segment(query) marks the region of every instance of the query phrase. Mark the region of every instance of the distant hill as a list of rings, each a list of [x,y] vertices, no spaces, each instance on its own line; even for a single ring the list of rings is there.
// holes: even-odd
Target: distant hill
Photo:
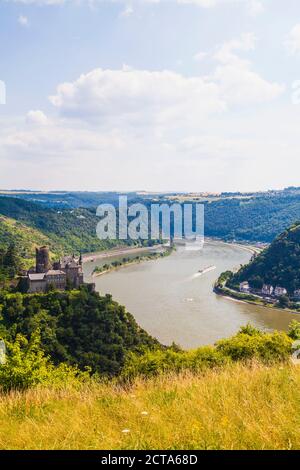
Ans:
[[[29,267],[33,260],[36,246],[48,245],[51,253],[59,256],[62,252],[59,245],[55,243],[47,236],[38,230],[27,226],[24,224],[13,219],[0,215],[0,246],[1,250],[6,250],[12,244],[16,245],[19,255],[22,260],[25,267]]]
[[[283,191],[278,193],[263,193],[254,197],[244,198],[221,199],[217,201],[207,203],[205,207],[205,232],[207,236],[214,236],[229,240],[240,240],[270,242],[287,227],[300,220],[300,191]]]
[[[213,196],[200,193],[198,199],[195,195],[138,193],[132,192],[127,194],[129,204],[139,202],[148,206],[153,203],[187,202],[191,200],[205,204],[205,235],[219,237],[226,240],[241,240],[270,242],[287,227],[300,219],[300,188],[289,188],[280,191],[271,191],[245,194],[241,193],[225,193]],[[62,225],[71,228],[76,220],[76,215],[83,215],[87,217],[85,233],[94,233],[96,207],[102,203],[110,203],[117,206],[119,193],[115,192],[51,192],[47,193],[27,192],[5,192],[0,199],[0,213],[24,221],[30,225],[34,222],[34,227],[60,236]],[[48,215],[48,221],[40,220],[36,213],[36,209],[31,211],[31,204],[36,204],[40,208],[38,212],[44,220],[45,211],[51,210],[55,216],[54,226],[52,216]],[[64,223],[60,224],[57,219],[57,211],[63,212]],[[22,200],[29,205],[21,206],[17,203]],[[29,218],[23,213],[28,211],[32,212]],[[78,236],[72,243],[79,244]],[[84,244],[88,244],[92,241],[86,239]],[[74,208],[75,212],[71,213]]]
[[[52,253],[92,252],[110,248],[120,244],[120,241],[108,240],[99,240],[96,235],[96,227],[99,220],[96,216],[95,210],[83,208],[81,209],[56,209],[33,202],[12,197],[0,197],[0,248],[8,245],[11,241],[15,241],[22,247],[27,257],[33,256],[34,246],[44,244],[49,245]]]
[[[288,230],[286,230],[273,241],[269,247],[265,250],[251,262],[247,265],[241,268],[232,278],[228,285],[233,287],[244,281],[248,281],[250,286],[260,288],[264,283],[283,287],[291,294],[297,289],[300,289],[300,222],[293,224]]]

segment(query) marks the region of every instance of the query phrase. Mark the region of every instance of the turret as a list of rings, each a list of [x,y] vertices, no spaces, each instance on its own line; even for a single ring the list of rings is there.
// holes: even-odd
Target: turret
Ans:
[[[36,273],[44,273],[50,269],[51,269],[51,265],[49,255],[49,251],[48,247],[44,246],[40,248],[36,248]]]

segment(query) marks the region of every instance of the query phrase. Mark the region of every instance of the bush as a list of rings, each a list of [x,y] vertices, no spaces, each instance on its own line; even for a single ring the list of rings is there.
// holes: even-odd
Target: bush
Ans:
[[[211,367],[220,366],[229,360],[225,358],[213,347],[203,347],[196,350],[190,351],[177,351],[172,349],[162,350],[147,350],[142,355],[135,353],[128,354],[125,364],[122,370],[121,377],[122,379],[131,380],[138,376],[148,377],[165,373],[169,373],[173,372],[177,373],[185,371],[197,372],[206,368]]]
[[[291,349],[292,341],[287,334],[282,332],[249,334],[244,332],[240,332],[231,338],[219,341],[216,347],[221,354],[228,357],[234,361],[257,359],[265,363],[270,363],[288,360],[291,353]]]
[[[6,392],[13,390],[23,390],[34,387],[40,384],[49,384],[58,386],[62,386],[80,383],[89,379],[89,371],[81,372],[75,367],[60,363],[60,367],[55,367],[44,354],[41,348],[41,344],[39,331],[35,331],[29,341],[23,336],[18,334],[14,343],[5,342],[7,351],[5,363],[0,365],[0,387],[1,391]]]
[[[240,329],[238,333],[231,338],[218,341],[215,348],[207,346],[190,351],[182,351],[169,348],[164,350],[146,350],[143,354],[133,353],[128,354],[123,368],[121,374],[121,378],[127,380],[132,380],[136,377],[140,376],[145,378],[166,373],[178,373],[184,371],[188,371],[196,373],[205,369],[221,366],[227,363],[240,361],[257,360],[266,364],[270,364],[282,361],[287,361],[291,353],[292,339],[285,333],[278,332],[270,333],[265,333],[248,324]]]
[[[288,334],[291,339],[296,340],[300,340],[300,322],[296,321],[298,320],[294,320],[290,323],[289,327],[289,331]]]
[[[44,382],[48,376],[48,358],[44,356],[44,354],[40,348],[40,338],[38,333],[34,333],[29,341],[23,336],[19,334],[16,336],[16,340],[12,343],[6,342],[7,355],[6,356],[6,362],[0,366],[0,386],[3,391],[14,389],[22,390]]]

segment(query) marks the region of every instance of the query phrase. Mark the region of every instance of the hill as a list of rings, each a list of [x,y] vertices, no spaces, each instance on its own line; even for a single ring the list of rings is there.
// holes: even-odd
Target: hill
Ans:
[[[242,267],[231,279],[228,284],[229,287],[237,287],[242,281],[248,281],[251,287],[256,288],[261,288],[263,284],[269,284],[273,286],[279,286],[284,287],[291,296],[296,289],[300,289],[300,223],[296,223],[282,233],[272,242],[270,246],[247,265]]]
[[[161,347],[158,341],[153,338],[138,326],[132,315],[116,302],[112,300],[111,295],[101,296],[84,286],[79,290],[62,292],[56,291],[45,294],[16,294],[0,292],[0,338],[9,341],[14,341],[19,333],[28,340],[37,330],[40,334],[42,351],[49,356],[54,364],[66,363],[70,365],[77,365],[82,371],[87,367],[94,373],[107,374],[111,376],[117,374],[123,366],[126,354],[144,347],[155,348]]]
[[[99,220],[96,216],[94,209],[63,209],[59,210],[33,202],[12,197],[0,197],[0,249],[7,245],[10,241],[16,241],[26,257],[33,257],[34,253],[34,246],[46,244],[50,247],[52,252],[57,254],[77,252],[93,252],[111,248],[123,243],[119,241],[109,240],[99,240],[96,235],[96,227]]]
[[[288,226],[300,219],[300,188],[291,187],[283,190],[252,193],[245,194],[241,193],[224,193],[217,195],[208,195],[204,193],[192,194],[164,194],[138,193],[132,192],[127,194],[129,204],[136,203],[143,203],[148,207],[152,202],[159,203],[186,202],[193,201],[205,204],[205,236],[213,236],[228,240],[241,240],[270,242]],[[0,213],[4,203],[2,199],[8,198],[13,207],[12,199],[26,201],[30,203],[39,204],[43,211],[49,208],[64,212],[65,215],[72,210],[83,208],[93,215],[97,206],[102,203],[109,203],[117,206],[119,193],[113,192],[51,192],[47,193],[27,192],[7,192],[5,194],[0,192]],[[18,218],[8,211],[7,216]]]
[[[226,240],[237,240],[270,242],[287,227],[299,220],[300,220],[300,191],[284,191],[277,193],[264,193],[253,196],[241,198],[242,197],[227,198],[205,203],[205,232],[207,236],[212,236],[219,237]]]
[[[207,370],[201,374],[181,374],[165,375],[148,380],[136,380],[130,387],[122,388],[113,384],[85,383],[80,386],[46,387],[32,389],[22,392],[2,395],[0,399],[0,417],[1,421],[0,440],[2,449],[90,449],[122,449],[209,450],[232,449],[253,450],[279,449],[294,450],[300,449],[299,405],[300,375],[299,367],[286,364],[273,366],[234,364],[219,370]]]
[[[24,267],[28,267],[33,264],[34,259],[35,247],[45,245],[49,246],[51,256],[62,254],[62,248],[57,244],[52,241],[49,237],[38,230],[28,226],[11,218],[1,215],[0,216],[0,246],[2,250],[6,250],[12,244],[16,245],[19,255],[22,259]]]

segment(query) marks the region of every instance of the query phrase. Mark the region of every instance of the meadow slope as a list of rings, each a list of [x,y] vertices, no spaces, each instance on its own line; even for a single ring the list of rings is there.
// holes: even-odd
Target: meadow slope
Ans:
[[[91,383],[73,387],[69,385],[64,388],[40,388],[0,395],[0,449],[197,449],[300,449],[300,368],[289,364],[266,367],[257,363],[249,366],[240,363],[227,366],[221,369],[209,370],[201,374],[165,375],[145,381],[136,380],[131,387],[123,388],[116,385]]]

